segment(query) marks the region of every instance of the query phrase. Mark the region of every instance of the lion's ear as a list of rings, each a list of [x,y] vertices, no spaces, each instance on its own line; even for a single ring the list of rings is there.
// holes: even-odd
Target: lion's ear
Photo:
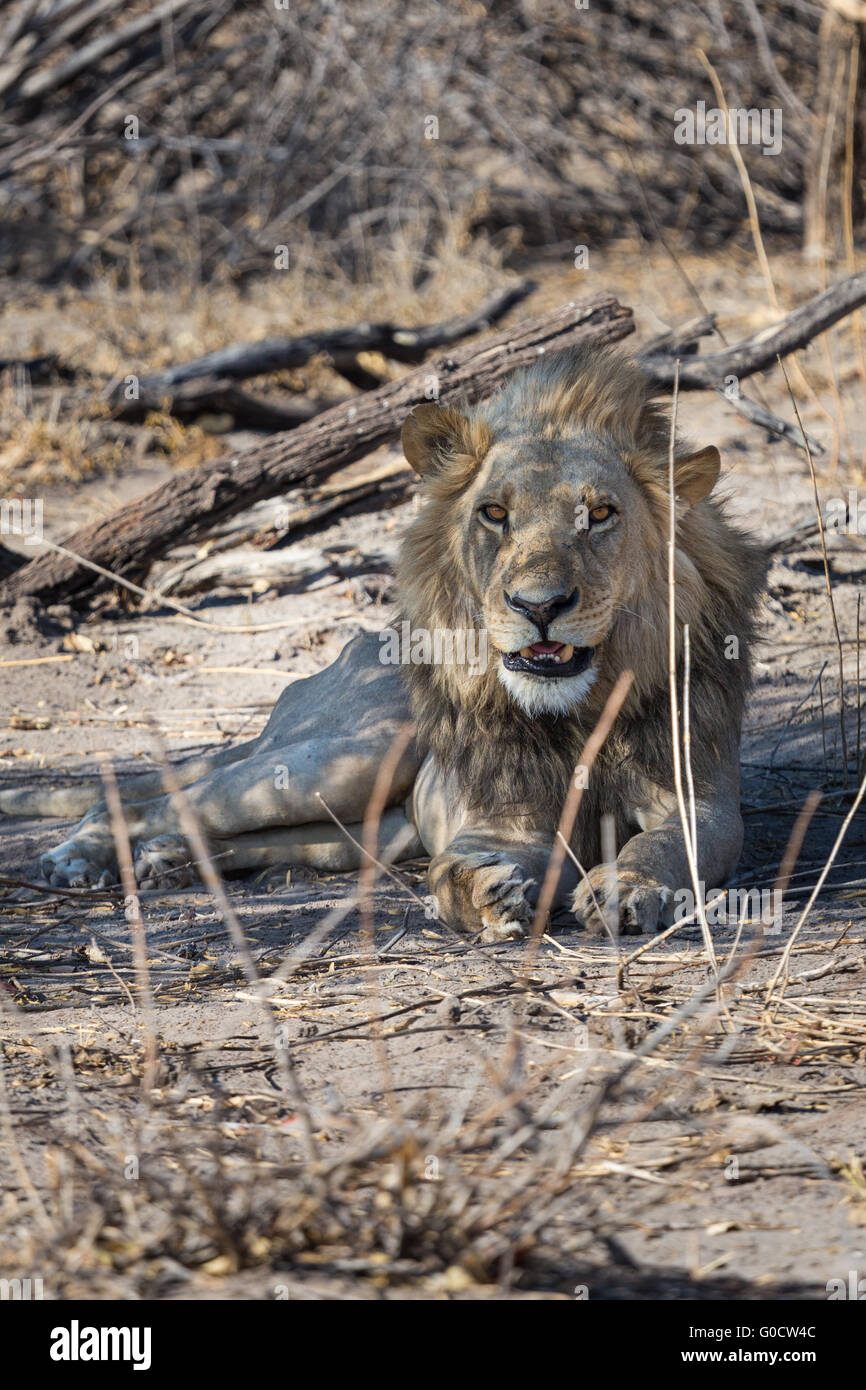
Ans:
[[[674,464],[674,479],[677,496],[692,505],[704,500],[710,494],[718,479],[721,465],[720,455],[716,446],[709,446],[699,451],[685,456],[676,457]]]
[[[441,465],[443,454],[449,452],[466,452],[470,430],[468,420],[456,410],[441,407],[431,402],[416,406],[404,423],[401,436],[403,450],[407,461],[421,477]]]

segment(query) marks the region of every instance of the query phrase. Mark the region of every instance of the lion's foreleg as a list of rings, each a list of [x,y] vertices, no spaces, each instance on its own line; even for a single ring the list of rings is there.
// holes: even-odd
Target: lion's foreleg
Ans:
[[[672,922],[676,894],[684,891],[693,894],[693,885],[680,816],[673,795],[668,796],[673,805],[666,816],[629,839],[617,855],[615,884],[608,866],[600,865],[590,871],[587,882],[580,883],[574,895],[573,910],[590,931],[598,932],[604,929],[598,910],[616,892],[619,930],[627,934],[653,931]],[[697,876],[707,892],[723,884],[734,871],[742,849],[743,825],[740,813],[737,777],[730,775],[722,778],[714,794],[697,800],[695,806],[697,841]]]
[[[538,892],[550,857],[551,836],[518,835],[503,828],[474,828],[461,831],[442,853],[435,856],[429,867],[429,884],[440,916],[455,929],[481,933],[484,941],[503,940],[526,935],[533,918]]]
[[[208,848],[212,861],[221,873],[275,866],[285,867],[302,866],[329,872],[345,872],[359,869],[364,858],[361,848],[364,834],[363,823],[352,823],[341,829],[329,822],[277,828],[212,839]],[[140,843],[136,848],[135,867],[137,882],[141,888],[180,887],[193,882],[200,869],[181,835],[165,834]],[[381,817],[378,830],[378,857],[383,856],[391,863],[423,852],[416,833],[402,808],[392,808]]]
[[[228,870],[248,869],[271,866],[304,866],[330,872],[351,871],[360,868],[365,858],[359,846],[363,844],[364,826],[360,822],[347,824],[344,831],[331,822],[324,824],[320,822],[250,833],[212,841],[211,846],[221,865]],[[395,807],[385,812],[378,825],[377,858],[383,856],[391,863],[423,853],[420,842],[402,807]]]

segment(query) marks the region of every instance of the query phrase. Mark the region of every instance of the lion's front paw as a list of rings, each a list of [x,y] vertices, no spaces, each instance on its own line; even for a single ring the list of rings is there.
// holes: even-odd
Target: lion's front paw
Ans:
[[[534,881],[526,878],[521,867],[508,860],[500,860],[493,855],[478,856],[479,862],[471,868],[471,902],[481,922],[481,940],[486,943],[523,938],[527,933],[533,917],[533,909],[527,894]]]
[[[673,920],[674,895],[671,889],[662,884],[639,881],[629,873],[618,872],[615,887],[609,866],[599,865],[592,869],[575,890],[572,901],[572,912],[589,933],[600,936],[607,929],[625,935],[653,932],[671,924]]]
[[[108,839],[82,837],[69,839],[41,857],[41,871],[48,884],[53,887],[94,888],[105,888],[117,882],[117,866],[113,843]]]
[[[196,874],[190,862],[190,851],[183,839],[178,835],[165,834],[137,845],[134,856],[134,868],[137,884],[142,890],[167,889],[180,889],[188,886],[196,881]]]

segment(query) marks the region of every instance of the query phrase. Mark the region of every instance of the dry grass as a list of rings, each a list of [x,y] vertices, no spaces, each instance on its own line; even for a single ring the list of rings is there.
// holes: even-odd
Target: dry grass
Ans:
[[[244,1271],[255,1276],[257,1297],[274,1297],[316,1279],[400,1296],[522,1291],[570,1294],[603,1264],[621,1236],[659,1207],[700,1186],[742,1144],[716,1089],[738,1094],[747,1107],[781,1103],[785,1083],[757,1079],[749,1065],[762,1056],[792,1063],[840,1062],[864,1054],[866,1013],[858,997],[858,964],[811,945],[824,964],[795,978],[776,1022],[757,1017],[749,984],[730,1003],[735,1033],[719,1048],[713,980],[696,992],[680,978],[691,952],[660,947],[641,961],[624,991],[611,990],[612,955],[605,947],[569,948],[548,938],[530,973],[481,989],[485,1017],[477,1015],[478,986],[455,994],[422,986],[408,1005],[361,991],[362,1015],[306,1034],[289,1025],[315,1015],[316,980],[345,981],[354,997],[360,971],[399,967],[410,974],[472,958],[472,947],[450,940],[427,950],[416,934],[394,951],[363,948],[363,933],[333,956],[307,956],[292,980],[271,987],[278,1034],[294,1055],[374,1037],[389,1048],[440,1030],[463,1036],[483,1078],[452,1101],[437,1084],[381,1116],[336,1105],[312,1108],[312,1157],[305,1158],[298,1108],[276,1078],[272,1038],[255,1032],[243,1041],[160,1045],[154,1086],[147,1084],[148,1030],[136,1023],[124,1042],[80,1043],[19,1016],[15,1040],[3,1043],[10,1111],[27,1174],[11,1175],[0,1215],[0,1275],[51,1269],[52,1297],[161,1297],[192,1289],[217,1291]],[[163,1005],[176,998],[232,997],[232,969],[218,962],[228,939],[211,932],[210,961],[150,949],[150,976]],[[102,1002],[135,994],[141,974],[113,923],[95,936],[72,987]],[[43,928],[39,964],[35,946],[9,952],[24,1008],[28,978],[61,1001],[66,985],[49,964],[55,932]],[[658,1109],[692,1113],[688,1139],[649,1143],[638,1127]],[[834,1090],[797,1080],[791,1095],[798,1109],[824,1104]],[[26,921],[58,919],[56,904],[27,907],[18,929],[3,928],[10,946]],[[538,1010],[569,1022],[564,1035],[538,1033]],[[280,958],[255,946],[257,970],[275,972]],[[839,1171],[858,1195],[863,1178],[854,1160]],[[625,1176],[632,1182],[628,1207],[609,1199]],[[546,1051],[527,1067],[525,1049],[547,1035]],[[817,995],[818,979],[829,980],[832,993]]]
[[[576,222],[591,239],[646,227],[638,179],[656,220],[716,246],[740,228],[737,182],[723,151],[679,145],[673,139],[673,110],[711,94],[695,50],[705,48],[729,91],[758,106],[785,107],[785,140],[776,157],[762,160],[750,153],[762,215],[773,230],[796,232],[818,62],[818,9],[795,0],[772,0],[758,22],[773,53],[769,65],[756,44],[755,20],[738,0],[711,6],[688,0],[668,12],[641,0],[604,0],[583,10],[526,3],[427,3],[411,7],[357,0],[351,7],[312,0],[276,12],[244,0],[216,0],[206,14],[182,6],[170,25],[105,55],[100,64],[63,81],[61,67],[95,35],[111,35],[150,8],[143,0],[105,0],[87,24],[60,46],[45,7],[12,51],[11,66],[22,65],[21,80],[0,71],[0,174],[6,174],[2,251],[28,279],[90,279],[116,267],[131,284],[259,275],[275,244],[296,245],[308,227],[330,259],[364,279],[380,246],[404,234],[419,241],[415,283],[422,284],[454,213],[492,231],[505,248],[572,241]],[[131,115],[140,123],[135,139],[124,138]],[[6,6],[21,14],[26,0]]]

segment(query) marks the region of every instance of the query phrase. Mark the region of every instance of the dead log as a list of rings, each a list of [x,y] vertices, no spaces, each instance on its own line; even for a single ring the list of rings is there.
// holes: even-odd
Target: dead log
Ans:
[[[270,339],[255,343],[225,348],[138,380],[135,399],[126,400],[124,383],[114,386],[108,398],[116,416],[129,419],[143,418],[149,411],[161,409],[188,414],[193,405],[200,410],[225,408],[215,403],[215,398],[227,394],[229,382],[301,366],[318,354],[330,355],[343,373],[359,352],[376,351],[393,360],[413,365],[420,364],[431,349],[446,347],[492,325],[533,290],[533,282],[524,280],[487,298],[474,312],[421,328],[404,328],[385,322],[366,322],[353,327]]]
[[[801,348],[866,302],[866,271],[839,281],[824,293],[812,298],[777,323],[735,346],[716,353],[680,360],[679,385],[681,390],[713,389],[724,385],[726,377],[746,378],[774,364],[777,356],[785,356]],[[644,364],[658,387],[670,389],[674,386],[675,360],[672,352],[643,357]]]
[[[644,345],[637,357],[642,361],[651,360],[657,356],[669,357],[675,356],[683,357],[697,355],[701,339],[717,331],[716,314],[708,314],[689,320],[682,324],[657,336]]]
[[[291,585],[303,587],[303,582],[315,576],[327,576],[329,564],[321,549],[313,546],[296,545],[289,551],[265,551],[248,546],[237,546],[230,550],[182,561],[168,569],[153,586],[156,593],[184,597],[203,591],[211,592],[218,587],[261,592],[270,587],[284,588]]]
[[[328,524],[335,513],[345,513],[393,505],[405,499],[416,477],[405,460],[392,458],[360,474],[334,480],[319,487],[296,489],[293,493],[266,499],[209,529],[208,535],[209,555],[249,542],[263,550],[278,549]],[[168,557],[189,558],[198,552],[198,546],[181,546]]]
[[[231,416],[229,428],[242,427],[271,431],[282,431],[292,429],[321,413],[338,402],[286,394],[282,397],[271,397],[245,391],[230,379],[209,376],[180,383],[168,397],[157,398],[149,394],[139,401],[123,402],[123,407],[114,411],[115,417],[128,423],[144,420],[152,410],[167,409],[179,420],[192,421],[206,414]]]
[[[142,577],[156,558],[219,521],[305,480],[323,478],[395,438],[412,407],[434,396],[445,402],[486,395],[516,368],[534,362],[540,354],[588,342],[600,346],[616,342],[634,331],[633,313],[610,296],[600,295],[521,323],[478,344],[464,345],[433,359],[406,376],[331,409],[298,428],[249,451],[178,473],[162,486],[69,537],[66,547],[84,558],[124,577]],[[60,598],[79,602],[105,586],[108,580],[56,551],[30,562],[0,586],[0,600],[7,602],[28,594],[49,602]]]
[[[324,485],[316,490],[305,504],[293,507],[290,511],[276,517],[275,533],[270,540],[261,531],[255,543],[268,550],[279,549],[288,544],[293,544],[297,538],[329,524],[335,514],[355,515],[362,511],[395,505],[406,498],[416,478],[408,464],[402,459],[392,459],[359,477]]]

